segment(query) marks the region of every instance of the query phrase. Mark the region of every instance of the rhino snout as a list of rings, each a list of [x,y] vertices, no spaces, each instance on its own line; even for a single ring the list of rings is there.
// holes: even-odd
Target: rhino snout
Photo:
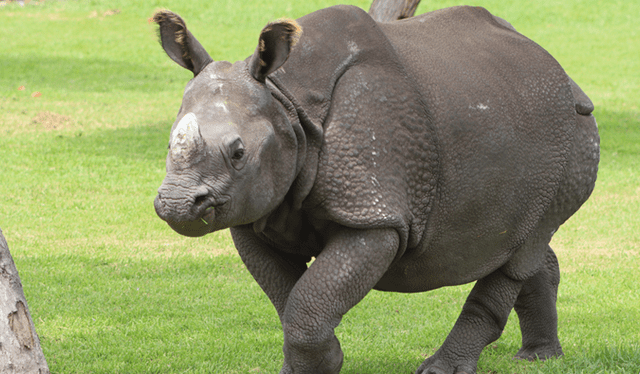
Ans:
[[[207,187],[203,186],[187,191],[183,188],[175,187],[170,188],[163,186],[159,190],[154,202],[154,207],[158,216],[165,221],[177,232],[182,235],[189,236],[202,236],[216,230],[221,223],[216,221],[217,215],[216,209],[221,207],[227,203],[229,199],[224,196],[216,198]]]
[[[177,188],[160,188],[157,196],[154,202],[154,207],[159,217],[166,221],[182,222],[185,221],[192,221],[199,218],[209,206],[215,205],[215,201],[206,187],[201,186],[192,191],[187,191]]]

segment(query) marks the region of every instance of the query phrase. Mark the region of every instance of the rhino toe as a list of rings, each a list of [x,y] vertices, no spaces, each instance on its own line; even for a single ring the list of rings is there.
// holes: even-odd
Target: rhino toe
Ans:
[[[476,372],[474,368],[475,365],[469,365],[468,363],[450,362],[438,358],[434,355],[425,360],[415,373],[418,374],[475,374]]]

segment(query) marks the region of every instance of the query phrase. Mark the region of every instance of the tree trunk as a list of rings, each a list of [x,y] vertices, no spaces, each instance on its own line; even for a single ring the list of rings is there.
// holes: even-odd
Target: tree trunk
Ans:
[[[374,0],[368,12],[373,19],[379,22],[390,22],[401,19],[408,18],[413,16],[420,1],[421,0]]]
[[[32,320],[29,311],[17,270],[4,237],[0,228],[0,373],[6,374],[23,373],[46,374],[50,373]]]

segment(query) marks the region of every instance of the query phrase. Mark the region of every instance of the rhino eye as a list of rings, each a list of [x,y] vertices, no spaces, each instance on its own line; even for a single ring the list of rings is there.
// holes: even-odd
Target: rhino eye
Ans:
[[[240,148],[236,150],[235,150],[232,156],[232,159],[235,160],[241,160],[245,153],[244,148]]]
[[[229,155],[232,166],[237,170],[242,169],[246,162],[245,152],[245,148],[242,140],[238,137],[229,147]]]

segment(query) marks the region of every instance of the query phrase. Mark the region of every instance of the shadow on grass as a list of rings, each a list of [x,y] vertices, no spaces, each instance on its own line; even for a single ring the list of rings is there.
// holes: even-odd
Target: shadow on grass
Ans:
[[[56,159],[50,161],[59,164],[51,166],[63,166],[67,164],[74,164],[92,159],[99,163],[102,158],[104,163],[108,164],[106,159],[117,159],[134,163],[147,161],[156,162],[165,159],[172,120],[168,119],[163,122],[124,128],[91,130],[87,132],[79,131],[40,132],[35,134],[20,134],[0,140],[0,156],[9,164],[29,164],[29,160],[33,162],[40,162],[44,159]]]
[[[0,70],[2,74],[0,81],[0,86],[10,87],[24,85],[43,91],[48,89],[69,92],[85,92],[100,93],[118,91],[127,91],[151,93],[168,90],[181,90],[190,77],[190,73],[169,65],[159,66],[152,66],[105,59],[57,57],[34,55],[24,55],[20,57],[8,56],[0,57]]]

